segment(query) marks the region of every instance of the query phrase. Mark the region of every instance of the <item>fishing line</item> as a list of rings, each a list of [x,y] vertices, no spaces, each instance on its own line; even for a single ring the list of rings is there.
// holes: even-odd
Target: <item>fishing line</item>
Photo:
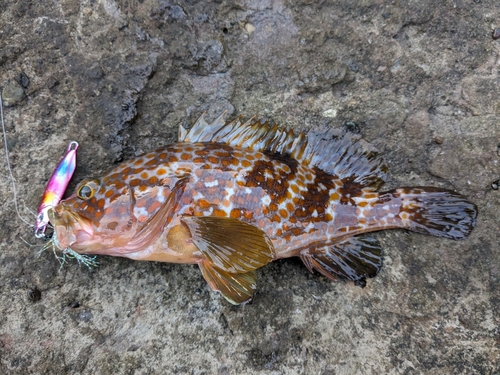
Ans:
[[[9,172],[13,190],[15,210],[19,218],[30,227],[34,227],[35,226],[23,218],[20,214],[17,201],[17,191],[16,184],[11,167],[10,163],[9,156],[7,141],[5,126],[3,114],[3,104],[2,95],[0,92],[0,118],[2,129],[4,142],[4,146],[6,159],[7,168]]]

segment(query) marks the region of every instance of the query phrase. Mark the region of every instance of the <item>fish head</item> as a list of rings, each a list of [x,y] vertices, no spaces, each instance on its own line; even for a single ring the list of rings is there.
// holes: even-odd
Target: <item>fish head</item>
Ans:
[[[75,193],[48,211],[49,219],[54,228],[54,241],[57,247],[63,250],[69,248],[81,254],[107,254],[112,255],[113,249],[119,249],[126,245],[136,234],[138,230],[138,224],[134,214],[135,199],[133,190],[125,184],[115,184],[106,182],[102,179],[88,179],[81,182],[76,189]]]

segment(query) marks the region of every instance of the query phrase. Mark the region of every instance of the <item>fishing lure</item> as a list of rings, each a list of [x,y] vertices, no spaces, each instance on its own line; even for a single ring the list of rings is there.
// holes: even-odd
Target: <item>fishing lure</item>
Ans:
[[[36,238],[43,238],[45,235],[45,231],[49,222],[48,210],[53,207],[59,204],[73,174],[76,167],[76,152],[79,146],[76,141],[71,141],[68,146],[66,153],[61,160],[53,172],[43,195],[36,215],[35,234]]]

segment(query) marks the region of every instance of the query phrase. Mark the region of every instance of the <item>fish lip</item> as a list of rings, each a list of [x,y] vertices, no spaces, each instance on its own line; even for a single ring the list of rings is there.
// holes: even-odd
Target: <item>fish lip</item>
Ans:
[[[76,213],[66,210],[62,203],[57,206],[49,210],[50,220],[54,227],[56,242],[61,249],[71,248],[74,245],[80,246],[82,244],[87,243],[94,239],[94,228],[90,221]]]

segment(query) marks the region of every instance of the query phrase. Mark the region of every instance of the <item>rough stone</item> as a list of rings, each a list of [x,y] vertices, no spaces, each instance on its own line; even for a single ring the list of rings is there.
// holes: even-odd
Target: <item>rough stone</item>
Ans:
[[[69,191],[82,179],[102,174],[118,162],[175,141],[178,124],[191,125],[205,110],[211,118],[228,109],[229,116],[259,114],[296,129],[327,125],[356,131],[383,151],[390,171],[385,190],[399,186],[430,185],[456,189],[477,204],[480,212],[476,229],[467,240],[456,242],[395,230],[376,234],[384,249],[384,268],[364,289],[310,274],[298,259],[274,262],[258,271],[258,290],[253,305],[234,307],[209,289],[196,266],[131,261],[98,256],[99,267],[89,270],[71,261],[60,268],[49,243],[46,250],[38,254],[44,243],[36,241],[30,228],[17,217],[6,162],[0,163],[0,228],[0,374],[354,374],[497,374],[500,367],[500,192],[490,186],[500,179],[499,77],[500,45],[491,35],[500,17],[498,0],[464,1],[286,1],[282,0],[190,1],[63,0],[59,2],[4,2],[0,16],[0,84],[6,101],[17,98],[15,106],[4,108],[10,159],[18,191],[20,214],[31,223],[48,178],[70,140],[79,141],[78,167]],[[7,93],[15,85],[17,95]]]
[[[6,84],[3,88],[2,93],[2,99],[5,106],[8,107],[16,105],[20,103],[26,96],[23,88],[16,82],[11,82]]]

